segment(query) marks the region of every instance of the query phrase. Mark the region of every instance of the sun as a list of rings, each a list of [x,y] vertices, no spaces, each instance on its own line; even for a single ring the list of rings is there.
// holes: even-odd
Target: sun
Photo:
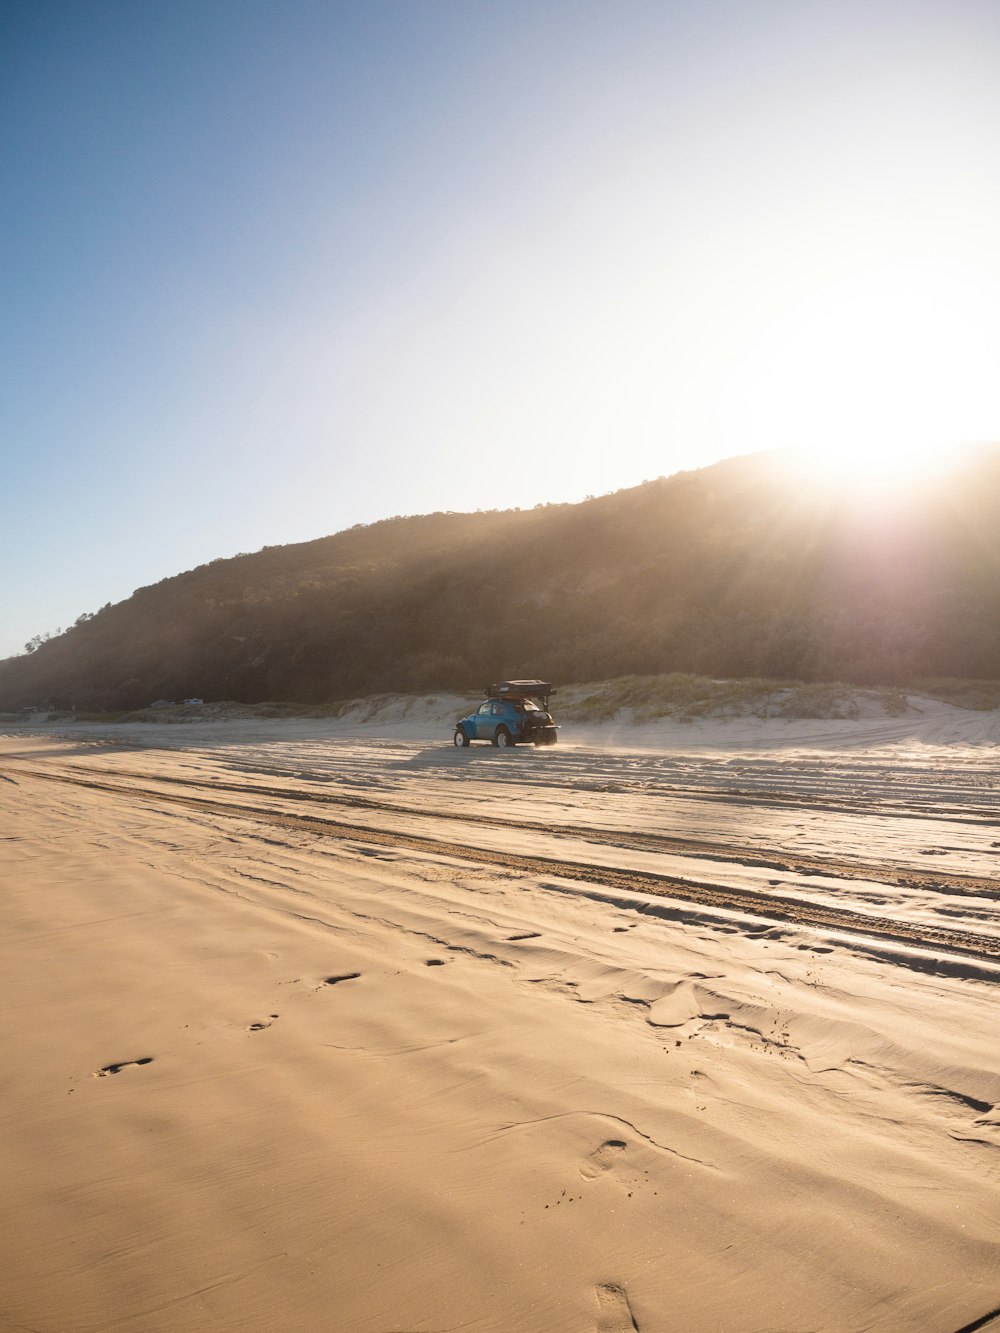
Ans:
[[[996,396],[994,368],[1000,351],[1000,292],[995,285],[951,265],[909,263],[868,270],[820,288],[760,328],[731,365],[719,389],[719,422],[731,448],[791,448],[804,471],[821,481],[873,491],[922,483],[947,469],[960,444],[1000,436],[1000,399]]]
[[[877,503],[881,509],[891,496],[903,500],[915,493],[924,491],[951,471],[957,451],[929,443],[920,447],[875,439],[855,438],[849,447],[829,448],[792,448],[787,453],[788,472],[799,486],[834,496],[851,495],[860,500]]]

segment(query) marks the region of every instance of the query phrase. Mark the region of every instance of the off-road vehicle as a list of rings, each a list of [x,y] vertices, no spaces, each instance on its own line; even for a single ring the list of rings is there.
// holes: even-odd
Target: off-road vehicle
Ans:
[[[556,744],[557,728],[549,711],[549,699],[554,690],[550,684],[536,680],[514,680],[492,685],[485,690],[485,701],[473,712],[456,723],[453,742],[456,747],[466,747],[474,740],[490,741],[494,746],[505,748],[521,743],[531,743],[540,746]]]

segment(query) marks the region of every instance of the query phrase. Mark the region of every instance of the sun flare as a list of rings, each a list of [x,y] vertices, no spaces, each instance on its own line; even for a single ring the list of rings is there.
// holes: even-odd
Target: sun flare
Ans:
[[[897,437],[881,438],[857,432],[826,447],[797,446],[790,451],[793,462],[802,479],[858,492],[882,493],[890,489],[912,489],[925,484],[947,471],[955,452],[932,441],[921,442]]]
[[[960,444],[996,436],[998,404],[993,390],[995,358],[1000,349],[999,292],[977,275],[931,264],[896,266],[853,276],[786,310],[760,330],[731,366],[722,388],[718,415],[721,429],[733,446],[741,438],[755,448],[791,448],[804,469],[819,478],[864,490],[921,483],[946,469]]]

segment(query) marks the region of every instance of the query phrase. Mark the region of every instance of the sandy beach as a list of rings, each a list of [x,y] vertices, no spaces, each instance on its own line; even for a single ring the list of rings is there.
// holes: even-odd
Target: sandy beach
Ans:
[[[552,750],[450,747],[454,704],[437,699],[339,719],[170,725],[7,725],[0,733],[2,1087],[0,1330],[52,1333],[302,1333],[862,1333],[959,1333],[1000,1327],[1000,717],[931,705],[904,718],[567,728]]]

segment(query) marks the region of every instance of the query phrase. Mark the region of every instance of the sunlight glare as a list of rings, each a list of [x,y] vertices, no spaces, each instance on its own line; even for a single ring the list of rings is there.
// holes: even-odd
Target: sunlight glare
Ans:
[[[1000,282],[952,266],[907,264],[862,273],[827,287],[782,313],[759,332],[729,368],[721,387],[717,421],[728,448],[791,448],[816,479],[872,490],[924,480],[946,466],[959,444],[1000,437],[1000,406],[992,386],[1000,345]]]

